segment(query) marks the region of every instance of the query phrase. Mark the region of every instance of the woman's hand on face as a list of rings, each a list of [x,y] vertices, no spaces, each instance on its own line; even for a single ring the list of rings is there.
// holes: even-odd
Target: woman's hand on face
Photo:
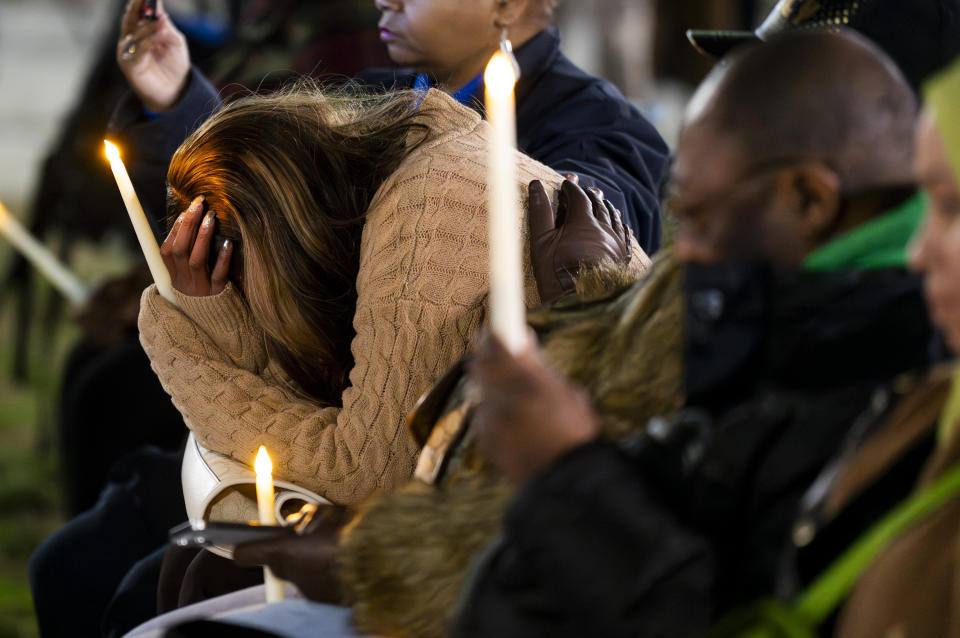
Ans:
[[[178,217],[160,249],[161,255],[171,276],[172,286],[181,293],[190,296],[208,296],[217,295],[225,289],[228,280],[233,243],[226,239],[218,254],[212,272],[209,266],[209,260],[212,240],[215,230],[213,212],[204,215],[203,197],[195,198],[189,208]]]
[[[186,39],[174,25],[164,10],[162,0],[158,0],[156,21],[140,17],[143,0],[130,0],[127,5],[121,26],[120,38],[117,45],[117,62],[133,91],[148,110],[159,113],[167,112],[175,106],[187,81],[191,63]]]

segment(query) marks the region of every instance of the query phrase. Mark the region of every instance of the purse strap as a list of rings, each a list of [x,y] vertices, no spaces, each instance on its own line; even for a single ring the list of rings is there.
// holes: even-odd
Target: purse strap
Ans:
[[[850,593],[858,579],[878,554],[903,532],[960,493],[960,463],[957,463],[925,488],[903,501],[891,510],[880,520],[872,526],[802,593],[794,607],[796,612],[815,626],[821,624],[840,604]]]

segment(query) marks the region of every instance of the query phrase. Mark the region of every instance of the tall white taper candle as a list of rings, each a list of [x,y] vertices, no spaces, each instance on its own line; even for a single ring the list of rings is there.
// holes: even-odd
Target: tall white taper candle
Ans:
[[[88,297],[88,291],[85,285],[51,252],[25,229],[15,217],[14,218],[0,202],[0,233],[35,267],[72,303],[77,306],[81,305]]]
[[[513,64],[501,50],[490,59],[484,74],[486,116],[492,127],[488,158],[488,189],[490,264],[490,328],[511,352],[517,353],[525,347],[527,338],[523,297],[521,223],[521,217],[518,205],[517,169],[514,155],[516,138],[514,87],[517,79]]]
[[[262,525],[276,525],[277,521],[275,513],[275,497],[272,476],[272,463],[265,447],[260,445],[254,464],[256,476],[256,486],[259,520]],[[264,567],[264,577],[266,593],[266,599],[268,603],[284,600],[284,582],[277,578],[268,567]]]
[[[169,273],[162,259],[157,242],[120,156],[118,147],[105,140],[105,146],[106,154],[110,162],[111,168],[149,269],[160,294],[173,304],[178,306],[173,290]]]

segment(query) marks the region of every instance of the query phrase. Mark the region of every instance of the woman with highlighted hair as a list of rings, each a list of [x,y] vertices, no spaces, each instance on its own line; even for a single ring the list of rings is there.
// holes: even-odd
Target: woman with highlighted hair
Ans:
[[[331,96],[314,90],[243,99],[224,108],[187,139],[175,155],[169,169],[169,211],[179,214],[162,248],[182,313],[149,288],[143,298],[140,320],[141,340],[159,377],[201,444],[246,463],[262,443],[276,455],[275,476],[308,488],[339,504],[356,503],[377,490],[390,490],[411,476],[419,450],[404,426],[405,417],[432,382],[463,355],[485,315],[488,257],[485,154],[491,129],[479,116],[441,92],[432,90],[425,96],[418,93]],[[533,179],[555,188],[561,180],[552,170],[518,153],[518,192]],[[525,304],[530,307],[541,301],[527,255],[524,265]],[[621,234],[620,244],[634,246],[636,267],[646,262],[636,242]],[[542,185],[531,190],[550,206]],[[599,203],[601,214],[617,217],[614,210]],[[211,244],[220,251],[211,267]]]

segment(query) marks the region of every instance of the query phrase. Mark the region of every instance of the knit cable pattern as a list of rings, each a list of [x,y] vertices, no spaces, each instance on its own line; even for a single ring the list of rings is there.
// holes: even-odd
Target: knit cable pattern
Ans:
[[[445,370],[465,354],[485,314],[488,283],[488,255],[485,156],[490,127],[474,113],[440,92],[431,91],[424,101],[431,134],[383,184],[371,203],[362,235],[352,350],[355,364],[342,397],[342,409],[321,407],[296,395],[281,381],[282,374],[266,355],[262,332],[255,324],[243,299],[232,288],[213,298],[182,298],[182,312],[149,287],[143,295],[140,318],[141,341],[162,384],[202,445],[250,464],[260,443],[273,453],[276,476],[320,493],[335,503],[352,504],[379,490],[391,490],[411,478],[419,450],[405,428],[405,418],[418,399]],[[539,178],[549,190],[559,186],[560,177],[552,170],[518,153],[518,205],[522,211],[528,181]],[[528,250],[524,248],[524,301],[529,308],[539,303]],[[518,220],[526,247],[528,242],[525,222]]]

